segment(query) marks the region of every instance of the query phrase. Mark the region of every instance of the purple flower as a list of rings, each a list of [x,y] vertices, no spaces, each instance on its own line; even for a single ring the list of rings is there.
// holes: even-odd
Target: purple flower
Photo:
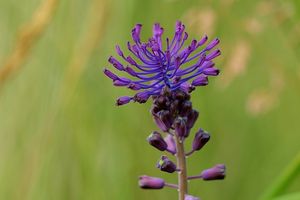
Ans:
[[[175,164],[166,156],[161,156],[161,159],[159,160],[157,164],[157,168],[158,168],[162,171],[166,172],[171,173],[175,172],[177,168]]]
[[[161,151],[165,151],[167,149],[168,145],[159,132],[154,131],[154,132],[150,134],[150,135],[147,139],[147,140],[151,146],[155,147],[156,148]]]
[[[194,39],[185,47],[184,46],[188,39],[188,35],[185,31],[185,27],[179,20],[175,27],[175,32],[172,39],[166,38],[166,42],[161,41],[164,30],[158,23],[154,24],[152,37],[146,42],[141,41],[140,36],[142,25],[138,24],[133,28],[132,33],[133,45],[129,41],[127,46],[132,55],[126,57],[120,47],[116,45],[116,51],[125,64],[123,64],[118,60],[111,56],[108,61],[113,65],[116,70],[126,73],[129,78],[118,76],[108,69],[104,69],[105,75],[112,79],[114,85],[128,88],[138,92],[133,97],[129,97],[116,105],[122,105],[133,101],[141,103],[145,103],[150,97],[160,94],[161,90],[166,86],[172,91],[179,89],[187,92],[191,92],[198,86],[204,86],[208,84],[207,76],[217,76],[219,71],[214,65],[213,59],[222,54],[219,49],[213,50],[219,43],[218,39],[213,40],[205,46],[203,46],[208,40],[206,35],[198,41]]]
[[[145,176],[140,176],[139,179],[139,186],[144,189],[161,189],[163,188],[165,184],[164,180],[160,178],[152,177],[144,175]]]
[[[225,177],[225,165],[223,164],[218,164],[213,167],[209,169],[207,169],[203,171],[202,170],[201,176],[203,180],[215,180],[224,179]]]
[[[210,135],[202,129],[199,129],[197,133],[195,135],[192,146],[193,151],[197,151],[201,149],[209,140],[210,139]]]

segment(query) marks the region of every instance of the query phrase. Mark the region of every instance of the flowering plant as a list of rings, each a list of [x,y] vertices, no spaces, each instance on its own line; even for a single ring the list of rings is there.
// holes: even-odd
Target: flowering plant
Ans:
[[[125,67],[119,60],[111,56],[108,61],[118,70],[127,73],[131,78],[118,76],[108,69],[104,69],[105,75],[112,79],[114,85],[125,87],[138,92],[133,96],[123,96],[118,98],[116,104],[123,105],[132,101],[140,103],[145,103],[151,96],[153,100],[151,111],[153,118],[159,129],[167,135],[164,138],[158,131],[154,131],[147,139],[148,143],[160,151],[168,152],[172,156],[176,156],[176,164],[164,154],[156,164],[160,170],[169,173],[178,173],[178,184],[166,183],[163,179],[144,175],[139,178],[139,184],[141,188],[148,189],[161,189],[165,187],[178,188],[179,200],[195,200],[199,199],[188,194],[188,180],[196,179],[211,180],[224,179],[225,175],[225,165],[221,164],[216,165],[212,168],[203,170],[200,174],[193,176],[187,176],[187,168],[186,157],[192,155],[195,151],[199,151],[209,140],[210,136],[207,132],[200,128],[195,134],[191,150],[186,153],[184,143],[198,118],[199,113],[192,106],[190,93],[198,86],[204,86],[208,84],[208,76],[217,76],[220,70],[215,67],[214,59],[222,53],[219,49],[213,50],[219,42],[218,38],[213,40],[199,51],[197,50],[207,42],[208,37],[204,36],[198,41],[194,39],[186,48],[184,44],[188,38],[184,25],[178,21],[175,28],[175,33],[172,39],[166,38],[166,45],[162,41],[162,35],[164,30],[158,23],[153,25],[153,36],[145,43],[141,42],[140,35],[142,24],[137,24],[132,31],[132,37],[135,44],[127,44],[129,50],[135,58],[134,60],[130,55],[126,57],[120,47],[116,46],[117,54],[127,63]]]

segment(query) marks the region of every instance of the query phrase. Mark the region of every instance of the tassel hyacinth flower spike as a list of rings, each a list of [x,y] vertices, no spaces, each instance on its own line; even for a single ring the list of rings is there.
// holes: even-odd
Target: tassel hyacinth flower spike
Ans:
[[[160,130],[152,132],[147,139],[148,143],[159,151],[166,152],[168,156],[162,155],[156,165],[159,170],[168,173],[177,173],[178,177],[178,184],[166,183],[163,178],[152,177],[144,175],[139,177],[139,186],[144,189],[161,189],[165,187],[173,188],[178,190],[179,200],[199,200],[199,198],[188,194],[188,180],[201,179],[205,181],[225,179],[225,165],[218,164],[209,169],[206,169],[197,175],[191,176],[187,176],[187,165],[186,158],[195,152],[201,150],[210,139],[210,134],[200,128],[195,134],[190,151],[185,151],[185,142],[188,137],[199,115],[198,111],[193,108],[191,100],[191,94],[197,87],[208,85],[208,76],[217,76],[220,70],[215,67],[213,60],[221,54],[220,50],[214,48],[219,44],[219,39],[214,39],[208,43],[208,37],[204,36],[198,41],[194,39],[186,46],[188,35],[185,31],[185,27],[179,20],[175,27],[175,32],[172,39],[167,38],[163,43],[162,36],[164,30],[158,23],[154,24],[152,37],[146,42],[141,41],[140,36],[142,25],[138,23],[132,30],[132,35],[133,43],[128,42],[127,47],[132,56],[125,56],[120,47],[116,45],[116,51],[120,59],[111,56],[108,60],[116,70],[123,72],[127,76],[120,76],[105,67],[104,74],[112,80],[114,86],[126,87],[137,92],[132,96],[122,96],[117,99],[116,105],[120,106],[132,102],[145,103],[151,96],[153,100],[151,111],[154,121]],[[176,161],[172,161],[171,157],[175,157]]]

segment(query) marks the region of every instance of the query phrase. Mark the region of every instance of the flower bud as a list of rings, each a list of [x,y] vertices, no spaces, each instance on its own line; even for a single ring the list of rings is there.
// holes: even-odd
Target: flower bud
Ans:
[[[152,115],[156,115],[161,109],[156,105],[152,105],[151,110],[150,111]]]
[[[208,55],[206,56],[206,60],[208,60],[208,61],[213,59],[220,55],[221,55],[221,51],[218,49],[216,50],[215,50]]]
[[[144,103],[149,99],[150,95],[147,91],[143,91],[145,92],[140,92],[138,93],[134,96],[134,100],[140,103]]]
[[[198,46],[202,46],[208,39],[207,35],[204,35],[200,40],[198,43]]]
[[[165,151],[167,149],[168,145],[163,138],[159,132],[154,131],[154,132],[149,135],[147,139],[147,140],[151,146],[155,147],[156,148],[161,151]]]
[[[175,123],[175,132],[178,136],[178,137],[182,138],[186,136],[187,131],[186,122],[183,118],[180,117],[176,119],[174,123]]]
[[[176,171],[176,166],[172,161],[168,159],[169,158],[165,156],[161,156],[161,158],[157,164],[157,168],[158,168],[162,171],[170,173],[172,173]]]
[[[168,134],[164,139],[167,144],[167,147],[169,151],[176,153],[176,144],[174,139],[172,135]]]
[[[119,45],[116,45],[116,51],[119,56],[124,57],[124,55],[122,51],[123,50],[121,50]]]
[[[214,67],[209,67],[211,68],[207,68],[203,70],[203,73],[206,75],[215,76],[219,75],[220,71],[220,70]]]
[[[192,105],[191,101],[184,101],[181,106],[180,113],[181,116],[185,116],[189,113],[190,113],[192,109]]]
[[[191,97],[188,93],[182,90],[178,90],[174,93],[173,94],[173,98],[176,99],[180,101],[189,100]]]
[[[113,80],[116,80],[120,78],[109,70],[108,69],[104,69],[103,71],[106,76]]]
[[[194,126],[195,123],[198,118],[199,114],[199,112],[195,110],[193,110],[188,114],[187,119],[187,128],[190,129]]]
[[[220,43],[218,42],[220,42],[218,38],[215,39],[208,44],[206,48],[207,52],[208,51],[212,49],[218,44]]]
[[[154,116],[154,119],[157,125],[162,131],[167,132],[170,128],[172,124],[172,116],[171,116],[169,111],[165,110],[161,110],[163,111],[159,111],[156,115],[152,115]]]
[[[207,76],[199,76],[193,80],[192,83],[193,86],[203,86],[208,85],[208,80]]]
[[[213,167],[209,169],[207,169],[203,171],[202,170],[201,176],[203,180],[215,180],[224,179],[225,177],[225,165],[223,164],[218,164]]]
[[[176,99],[172,101],[170,105],[170,109],[169,109],[171,113],[177,115],[180,102],[178,102],[180,101]]]
[[[154,104],[163,109],[168,107],[170,104],[168,97],[161,95],[160,95],[155,99]]]
[[[121,71],[125,70],[124,69],[123,65],[116,59],[112,56],[110,56],[108,60],[115,68]]]
[[[133,99],[131,97],[125,96],[121,96],[123,97],[119,97],[117,100],[116,105],[118,106],[123,105],[128,103]]]
[[[197,151],[201,149],[209,140],[210,139],[210,135],[202,129],[199,129],[197,133],[196,133],[194,138],[192,147],[193,151]]]
[[[196,197],[189,195],[185,195],[185,200],[201,200],[197,197]]]
[[[142,26],[141,24],[136,24],[134,28],[133,30],[132,28],[132,36],[134,41],[136,42],[140,42],[140,34]]]
[[[152,177],[144,175],[139,177],[139,186],[144,189],[161,189],[163,188],[165,184],[164,180],[160,178]]]

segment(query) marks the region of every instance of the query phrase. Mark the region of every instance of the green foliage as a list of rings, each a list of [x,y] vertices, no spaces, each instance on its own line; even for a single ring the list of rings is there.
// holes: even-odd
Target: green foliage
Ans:
[[[24,200],[131,200],[176,199],[176,192],[169,189],[151,192],[139,189],[137,185],[137,177],[147,172],[150,176],[164,176],[170,182],[176,182],[175,178],[156,169],[153,163],[158,160],[160,154],[147,144],[145,139],[151,131],[156,129],[149,113],[150,103],[144,105],[132,104],[118,108],[113,105],[116,97],[129,93],[126,89],[114,88],[111,83],[102,73],[102,68],[108,65],[107,61],[108,55],[115,55],[114,45],[118,43],[124,49],[130,37],[130,30],[136,22],[143,23],[143,38],[150,36],[153,22],[160,22],[168,35],[172,34],[176,19],[184,20],[191,38],[199,39],[206,31],[210,38],[217,36],[221,39],[222,58],[218,59],[217,64],[221,69],[220,77],[210,79],[210,86],[198,89],[193,95],[193,106],[200,111],[200,118],[195,127],[201,127],[211,133],[212,137],[206,148],[189,158],[189,174],[194,175],[218,162],[226,163],[228,173],[225,181],[204,183],[197,181],[190,182],[190,193],[205,200],[249,200],[258,199],[299,151],[300,85],[300,71],[299,66],[300,40],[299,35],[300,5],[299,1],[262,0],[210,0],[206,1],[194,0],[185,1],[181,0],[100,0],[99,10],[105,5],[105,24],[95,20],[100,13],[90,16],[96,0],[61,0],[49,26],[34,46],[24,65],[9,78],[0,90],[0,199],[11,200],[19,199]],[[0,0],[0,68],[12,51],[21,26],[31,19],[31,15],[43,0]],[[99,25],[104,30],[98,40],[92,41],[95,48],[85,44],[90,35]],[[299,191],[300,182],[298,177],[285,189],[287,193]],[[79,67],[75,64],[78,60],[82,63]],[[89,52],[85,60],[85,52]]]
[[[299,200],[300,198],[300,193],[292,193],[294,194],[289,194],[282,196],[279,197],[274,199],[275,200]]]

